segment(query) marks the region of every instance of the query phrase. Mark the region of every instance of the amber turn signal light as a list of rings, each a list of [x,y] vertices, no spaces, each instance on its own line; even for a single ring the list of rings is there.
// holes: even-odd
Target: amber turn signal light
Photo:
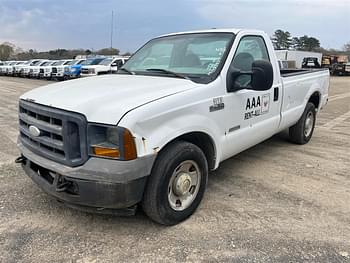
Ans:
[[[125,129],[124,130],[123,138],[124,160],[132,160],[137,158],[137,154],[135,142],[134,138],[130,132],[129,130]]]
[[[120,153],[118,149],[112,148],[108,148],[97,146],[93,146],[93,149],[94,155],[103,157],[118,158],[120,157]]]

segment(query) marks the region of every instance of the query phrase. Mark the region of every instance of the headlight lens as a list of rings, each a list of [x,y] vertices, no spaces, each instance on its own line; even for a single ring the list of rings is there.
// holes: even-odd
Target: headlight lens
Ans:
[[[69,67],[65,67],[64,70],[65,72],[69,72]]]
[[[136,159],[137,157],[136,147],[134,139],[129,130],[121,127],[102,125],[90,124],[88,127],[89,155],[93,156],[109,158],[124,160],[129,160]]]

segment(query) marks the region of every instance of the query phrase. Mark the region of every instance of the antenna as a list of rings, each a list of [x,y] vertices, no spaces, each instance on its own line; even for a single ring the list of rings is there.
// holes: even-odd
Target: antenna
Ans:
[[[112,10],[111,25],[111,37],[110,41],[111,43],[110,46],[112,51],[113,45],[113,31],[114,17],[114,11]]]

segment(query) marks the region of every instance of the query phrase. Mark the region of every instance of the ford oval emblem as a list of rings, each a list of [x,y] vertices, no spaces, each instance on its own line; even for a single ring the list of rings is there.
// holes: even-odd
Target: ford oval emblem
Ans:
[[[30,125],[29,128],[29,132],[32,136],[36,137],[40,136],[40,132],[39,128],[35,127],[37,126]]]

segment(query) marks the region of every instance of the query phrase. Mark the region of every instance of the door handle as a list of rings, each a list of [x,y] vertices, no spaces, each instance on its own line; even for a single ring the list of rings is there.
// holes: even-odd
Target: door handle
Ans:
[[[278,101],[279,97],[279,87],[275,87],[274,90],[274,101]]]

